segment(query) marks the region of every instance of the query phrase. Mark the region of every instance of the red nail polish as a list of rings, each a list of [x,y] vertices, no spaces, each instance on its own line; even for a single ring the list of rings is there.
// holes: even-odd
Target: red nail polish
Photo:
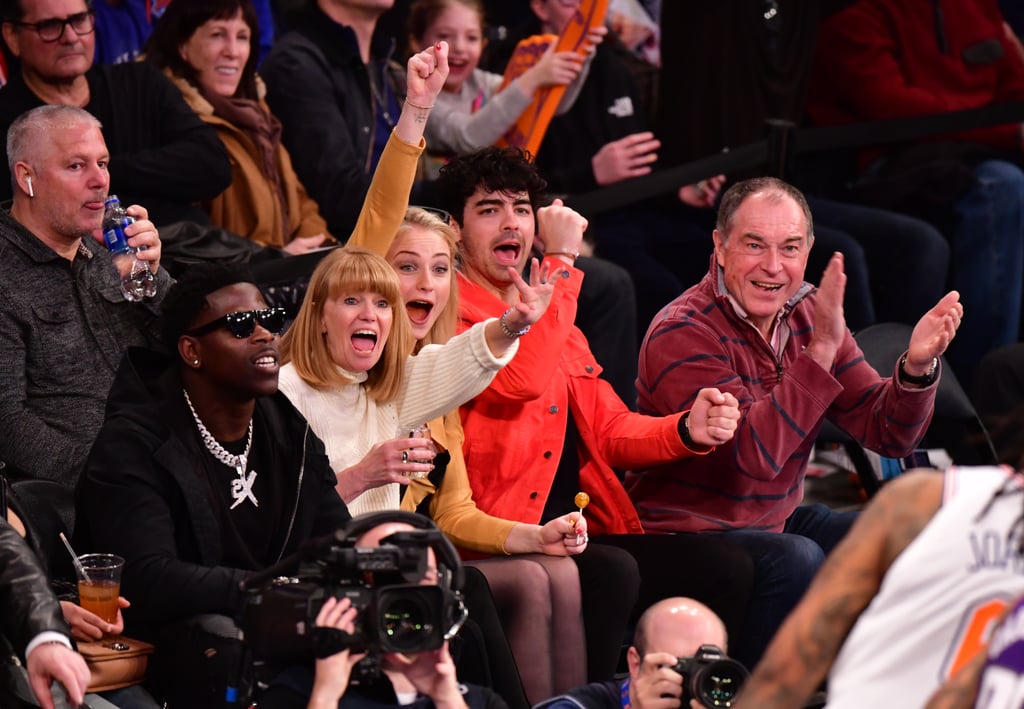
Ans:
[[[440,41],[439,41],[435,43],[435,49],[438,51],[442,50],[441,49],[441,45]]]

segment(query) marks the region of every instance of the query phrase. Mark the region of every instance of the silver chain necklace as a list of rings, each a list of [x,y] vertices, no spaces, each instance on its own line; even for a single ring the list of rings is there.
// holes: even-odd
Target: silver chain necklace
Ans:
[[[257,475],[256,471],[246,471],[248,459],[252,447],[253,433],[253,418],[249,421],[246,447],[243,453],[236,455],[230,453],[216,440],[203,423],[194,408],[187,391],[183,388],[185,400],[194,418],[198,430],[206,448],[217,460],[227,466],[235,469],[238,478],[231,481],[231,494],[234,502],[229,509],[233,509],[247,499],[251,500],[254,506],[258,507],[258,501],[252,489]]]

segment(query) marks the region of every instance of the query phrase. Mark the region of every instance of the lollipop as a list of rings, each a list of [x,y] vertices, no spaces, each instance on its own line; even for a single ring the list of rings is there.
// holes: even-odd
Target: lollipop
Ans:
[[[588,494],[584,492],[579,492],[574,496],[574,501],[575,505],[579,508],[581,515],[584,509],[590,502],[590,498]]]
[[[574,503],[579,509],[580,514],[578,519],[582,519],[583,515],[583,509],[589,504],[590,498],[587,493],[581,491],[576,494],[574,498]],[[578,520],[575,520],[571,523],[575,526]]]

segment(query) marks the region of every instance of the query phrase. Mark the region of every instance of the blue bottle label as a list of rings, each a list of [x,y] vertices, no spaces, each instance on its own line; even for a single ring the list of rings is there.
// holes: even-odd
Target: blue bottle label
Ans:
[[[104,240],[108,250],[114,253],[118,253],[132,250],[128,243],[128,239],[124,232],[124,227],[134,222],[134,218],[125,216],[119,222],[108,226],[103,231]]]

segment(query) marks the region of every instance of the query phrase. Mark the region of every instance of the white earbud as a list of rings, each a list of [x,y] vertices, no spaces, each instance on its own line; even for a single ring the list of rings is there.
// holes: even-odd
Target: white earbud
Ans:
[[[32,185],[32,181],[30,176],[26,176],[26,181],[28,192],[30,198],[34,197],[34,193]]]

